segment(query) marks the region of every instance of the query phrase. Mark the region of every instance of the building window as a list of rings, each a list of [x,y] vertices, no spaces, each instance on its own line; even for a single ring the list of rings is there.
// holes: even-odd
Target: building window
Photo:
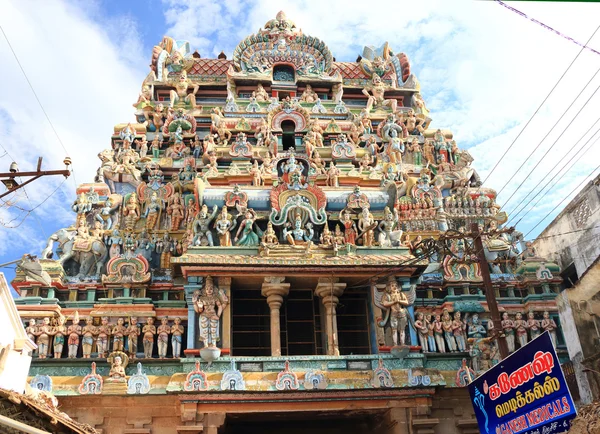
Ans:
[[[273,69],[273,81],[286,82],[295,82],[295,71],[293,67],[286,65],[275,65]]]
[[[265,297],[262,296],[260,289],[248,289],[236,288],[232,293],[232,299],[231,303],[232,315],[232,355],[237,356],[270,356],[271,352],[270,345],[270,311]]]
[[[336,309],[337,313],[338,345],[339,344],[340,355],[361,354],[371,354],[369,331],[368,310],[368,293],[358,290],[346,289]]]

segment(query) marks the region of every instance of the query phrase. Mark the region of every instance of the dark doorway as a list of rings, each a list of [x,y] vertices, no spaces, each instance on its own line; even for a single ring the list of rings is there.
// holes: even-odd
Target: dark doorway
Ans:
[[[270,310],[265,298],[261,293],[260,289],[236,288],[232,293],[232,355],[239,356],[270,356],[271,352],[270,343]]]
[[[295,147],[295,134],[296,124],[291,120],[284,120],[281,124],[281,128],[283,133],[282,138],[282,142],[283,150],[286,151],[290,149],[291,147]]]

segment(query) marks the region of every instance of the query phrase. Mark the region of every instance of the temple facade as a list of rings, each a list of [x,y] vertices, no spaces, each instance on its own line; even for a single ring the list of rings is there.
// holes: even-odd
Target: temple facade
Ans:
[[[135,104],[135,119],[115,126],[108,149],[99,154],[100,164],[93,183],[81,184],[73,197],[74,224],[51,235],[39,261],[53,283],[48,287],[20,273],[11,284],[19,292],[18,311],[37,347],[30,372],[30,381],[47,386],[71,416],[105,433],[273,433],[277,432],[478,433],[465,383],[498,361],[495,341],[489,339],[490,324],[480,268],[465,234],[475,222],[485,231],[485,250],[503,318],[502,326],[512,352],[545,330],[550,331],[560,354],[566,354],[554,299],[561,283],[558,265],[537,256],[531,247],[521,246],[522,233],[498,231],[508,218],[496,203],[496,191],[482,186],[468,151],[460,149],[450,130],[435,125],[407,55],[395,52],[387,42],[378,48],[367,46],[355,62],[337,62],[323,40],[304,34],[282,12],[238,44],[230,60],[223,52],[217,59],[205,59],[186,42],[166,37],[153,49],[150,70]],[[454,234],[440,249],[430,249],[430,242]]]

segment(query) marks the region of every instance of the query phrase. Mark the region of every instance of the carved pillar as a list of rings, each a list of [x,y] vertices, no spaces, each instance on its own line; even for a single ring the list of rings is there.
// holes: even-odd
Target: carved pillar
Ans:
[[[229,303],[225,309],[222,314],[222,336],[221,347],[224,349],[230,349],[231,347],[231,281],[232,281],[231,277],[218,277],[218,284],[219,288],[223,290],[226,294],[229,300]]]
[[[193,292],[202,288],[203,277],[191,276],[188,279],[188,284],[184,285],[185,297],[187,304],[188,310],[187,333],[187,349],[192,349],[196,347],[196,332],[198,327],[197,316],[192,301]]]
[[[265,277],[262,286],[262,295],[266,297],[270,309],[271,347],[271,356],[281,356],[280,318],[280,308],[283,302],[283,297],[289,293],[290,283],[284,283],[285,277],[279,276],[273,277]]]
[[[315,292],[321,299],[325,309],[325,321],[327,336],[327,355],[339,355],[336,308],[339,302],[339,298],[343,293],[347,283],[340,283],[338,278],[320,278],[317,285]]]

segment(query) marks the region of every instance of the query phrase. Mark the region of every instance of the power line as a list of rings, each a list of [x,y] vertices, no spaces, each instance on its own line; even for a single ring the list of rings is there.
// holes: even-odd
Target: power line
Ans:
[[[487,181],[507,154],[512,148],[516,142],[549,98],[571,68],[575,62],[579,57],[583,51],[585,47],[578,52],[578,53],[566,69],[538,107],[518,134],[488,174],[484,180],[483,183]],[[586,43],[586,47],[591,40],[595,35],[600,28],[599,25],[592,34]]]
[[[519,220],[515,224],[515,226],[527,216],[537,205],[554,187],[560,180],[560,178],[554,182],[548,190],[544,193],[542,195]],[[565,172],[565,173],[569,172],[580,159],[592,148],[595,143],[597,143],[600,138],[600,136],[595,139],[595,140],[588,149],[582,153],[578,157]],[[540,194],[553,179],[557,177],[561,173],[559,171],[548,181],[536,195],[532,200]]]
[[[575,98],[538,144],[525,159],[519,167],[499,191],[498,196],[510,182],[510,181],[524,166],[527,162],[542,144],[579,98],[587,87],[600,71],[600,67],[586,84]],[[586,101],[569,123],[563,130],[554,142],[546,151],[540,159],[515,190],[504,204],[506,206],[523,184],[549,153],[564,134],[595,95],[600,88],[599,85],[592,94]]]
[[[574,161],[573,160],[574,156],[569,159],[565,159],[564,163],[562,166],[544,186],[531,198],[529,202],[525,203],[525,201],[530,194],[548,177],[551,172],[548,172],[528,194],[522,199],[520,203],[515,206],[511,212],[517,210],[521,204],[524,204],[522,208],[518,210],[515,214],[510,217],[508,223],[516,218],[532,201],[536,199],[553,180],[562,173],[564,175],[570,171],[574,166],[593,146],[600,138],[600,135],[589,147],[582,152],[580,152],[578,158]],[[584,144],[578,151],[582,151],[597,133],[600,132],[600,127]],[[571,161],[573,163],[564,173],[563,170]],[[527,214],[529,211],[519,219],[515,225],[518,224]],[[589,131],[589,129],[576,143],[582,140]],[[575,149],[574,147],[569,150],[568,154]],[[600,117],[596,122],[600,121]]]
[[[535,23],[565,39],[570,41],[577,45],[594,53],[600,55],[600,52],[590,47],[585,44],[583,44],[555,29],[529,16],[513,7],[509,6],[501,0],[494,0],[499,4],[525,18]]]
[[[15,51],[12,46],[8,37],[2,26],[0,24],[0,31],[2,31],[4,37],[16,61],[28,84],[33,94],[41,109],[56,137],[61,146],[65,152],[67,157],[70,157],[69,153],[67,150],[58,133],[40,100],[22,65]],[[75,184],[77,184],[73,168],[71,170]]]
[[[565,235],[592,230],[593,229],[600,228],[600,224],[596,226],[592,226],[592,227],[575,230],[564,232],[546,236],[540,237],[536,237],[534,240],[537,240],[546,239]],[[529,241],[533,241],[533,240],[529,240]]]
[[[596,166],[590,173],[590,174],[586,176],[580,184],[579,184],[567,195],[550,211],[532,228],[527,233],[524,237],[528,235],[546,219],[553,212],[568,198],[586,182],[588,178],[592,176],[597,169],[600,168],[600,165]]]

